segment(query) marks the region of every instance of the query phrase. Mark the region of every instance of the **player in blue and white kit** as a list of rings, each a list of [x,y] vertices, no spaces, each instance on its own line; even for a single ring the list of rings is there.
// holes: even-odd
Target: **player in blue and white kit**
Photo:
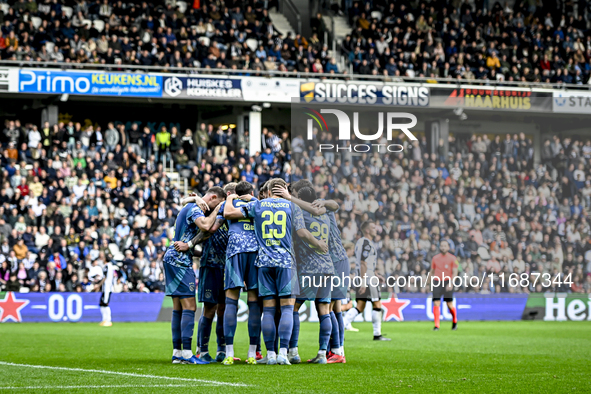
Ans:
[[[178,214],[175,224],[175,233],[173,239],[174,243],[169,246],[163,258],[165,278],[166,282],[165,293],[173,298],[172,328],[173,346],[172,363],[207,364],[193,355],[191,346],[194,326],[196,306],[195,295],[195,285],[196,279],[192,259],[192,253],[187,250],[183,252],[179,251],[175,248],[176,242],[186,242],[197,237],[201,230],[206,231],[212,226],[215,215],[211,218],[206,218],[198,215],[204,211],[195,203],[191,203],[182,208]],[[203,208],[212,209],[219,205],[220,199],[215,193],[208,193],[199,202]]]
[[[329,252],[333,264],[338,286],[332,288],[333,283],[331,283],[332,292],[331,297],[330,317],[332,325],[332,329],[330,343],[332,356],[328,358],[327,363],[346,363],[343,352],[344,338],[344,327],[341,309],[341,299],[345,298],[350,280],[349,275],[349,267],[348,258],[344,249],[334,213],[339,207],[338,203],[332,201],[316,200],[312,203],[299,198],[298,192],[304,188],[309,188],[313,190],[313,186],[311,182],[307,180],[301,180],[292,185],[292,190],[293,196],[285,189],[276,191],[311,215],[317,216],[327,214],[330,219],[330,224],[328,242]],[[296,336],[292,335],[292,344],[290,344],[290,361],[298,358],[296,344],[297,346]],[[294,322],[294,331],[298,333],[299,327],[298,322]]]
[[[328,244],[330,220],[327,214],[313,215],[294,204],[294,227],[297,231],[303,228],[308,230],[316,239],[323,241],[326,246],[321,250],[298,237],[295,241],[295,247],[298,272],[300,280],[300,293],[296,300],[294,310],[298,310],[305,301],[315,301],[320,323],[319,342],[319,350],[317,355],[307,363],[326,364],[327,360],[326,353],[332,330],[332,323],[330,313],[331,294],[330,283],[330,278],[334,273],[334,268],[328,252]],[[312,188],[306,187],[299,190],[298,195],[302,200],[311,203],[316,199],[316,193]],[[292,334],[290,349],[292,358],[300,359],[297,353],[297,346],[298,336]]]
[[[254,218],[255,232],[259,248],[256,265],[258,269],[258,281],[259,297],[263,299],[263,335],[267,351],[267,364],[272,365],[276,364],[289,365],[287,352],[293,326],[293,311],[294,299],[292,295],[297,289],[292,238],[292,207],[290,202],[271,192],[271,196],[261,201],[255,200],[242,208],[244,216]],[[279,355],[273,350],[276,335],[275,320],[277,297],[281,306],[281,316],[278,329],[280,341]],[[286,186],[285,180],[276,178],[269,181],[268,189],[272,190],[278,186]],[[315,238],[310,236],[314,245],[321,245]],[[226,207],[231,213],[234,207]]]
[[[248,326],[250,341],[248,353],[247,364],[256,365],[256,354],[261,328],[261,310],[258,299],[258,284],[257,269],[255,265],[259,248],[256,237],[252,218],[244,218],[240,207],[246,207],[249,203],[236,197],[241,196],[254,196],[254,188],[250,183],[243,181],[236,185],[235,194],[228,196],[222,211],[229,224],[229,238],[226,258],[224,287],[226,292],[226,307],[224,315],[224,334],[226,342],[226,358],[222,364],[231,366],[234,362],[234,353],[233,342],[237,324],[237,307],[241,288],[245,288],[248,293],[248,305],[249,309]],[[238,209],[233,219],[225,213],[230,211],[229,206]]]
[[[198,332],[198,351],[200,359],[209,362],[222,362],[225,358],[225,340],[223,334],[223,317],[225,306],[225,295],[223,289],[224,271],[228,238],[228,228],[226,222],[221,213],[223,205],[219,204],[207,219],[213,223],[207,230],[212,235],[202,243],[203,250],[200,260],[198,291],[198,302],[204,304],[203,313],[199,321]],[[209,355],[209,342],[214,318],[217,312],[218,322],[216,326],[217,352],[215,359]],[[214,194],[219,198],[218,202],[224,202],[227,193],[220,187],[213,187],[208,190],[207,194]],[[191,245],[183,243],[175,243],[177,250],[185,250],[194,246],[193,241]],[[196,219],[206,218],[205,213],[199,209],[194,215]]]
[[[336,219],[336,213],[340,207],[336,201],[319,199],[313,202],[312,206],[317,209],[325,208],[329,217],[331,222],[329,236],[329,253],[335,269],[335,275],[338,279],[335,281],[339,286],[332,288],[331,301],[331,319],[333,323],[333,330],[330,344],[333,355],[328,359],[328,363],[346,363],[344,352],[344,339],[345,325],[341,308],[342,300],[347,298],[350,285],[350,268],[349,259],[343,244],[341,234]],[[335,330],[335,321],[337,324],[338,330]]]

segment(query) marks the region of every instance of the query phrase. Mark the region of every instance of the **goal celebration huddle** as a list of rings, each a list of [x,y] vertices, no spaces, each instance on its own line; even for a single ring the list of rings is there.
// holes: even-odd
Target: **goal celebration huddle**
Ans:
[[[383,313],[380,298],[379,280],[370,280],[375,276],[378,251],[373,241],[376,234],[375,224],[369,220],[360,225],[361,236],[355,244],[343,244],[335,216],[340,204],[332,200],[318,199],[312,184],[305,179],[288,186],[284,179],[274,178],[265,183],[256,197],[253,185],[245,181],[227,184],[224,188],[212,186],[202,197],[190,196],[184,199],[175,224],[173,241],[163,257],[166,284],[165,293],[173,299],[171,328],[173,347],[172,364],[207,364],[215,362],[231,365],[241,360],[237,355],[247,349],[234,350],[237,321],[238,302],[241,290],[247,293],[249,346],[245,360],[247,364],[289,365],[304,362],[319,364],[346,363],[344,340],[345,329],[365,308],[367,302],[372,302],[373,340],[390,341],[381,332]],[[298,345],[300,326],[299,309],[307,301],[314,302],[319,321],[318,352],[308,357],[299,356]],[[442,254],[435,256],[432,269],[434,275],[455,272],[456,258],[441,247]],[[454,318],[454,330],[458,324],[453,307],[451,287],[445,287],[433,294],[447,301]],[[352,281],[339,281],[339,286],[332,286],[330,277],[349,278],[351,274],[363,278],[359,286],[348,287]],[[197,352],[192,351],[197,301],[203,305],[197,328]],[[355,292],[357,305],[345,311],[350,289]],[[193,268],[193,256],[200,254],[200,265],[197,276]],[[211,344],[213,322],[216,316],[216,344]],[[261,353],[263,346],[267,350],[264,358]]]

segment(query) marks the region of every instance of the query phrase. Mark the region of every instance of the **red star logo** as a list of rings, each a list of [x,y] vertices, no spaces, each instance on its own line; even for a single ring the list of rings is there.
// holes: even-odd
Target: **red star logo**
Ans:
[[[21,311],[30,301],[25,299],[21,300],[16,299],[13,292],[8,292],[4,300],[0,301],[0,322],[5,322],[10,319],[16,322],[22,322]]]
[[[385,321],[389,321],[392,317],[397,321],[404,321],[403,310],[406,306],[410,304],[410,300],[398,300],[395,295],[394,297],[389,298],[387,302],[382,302],[382,307],[386,310],[385,317]]]

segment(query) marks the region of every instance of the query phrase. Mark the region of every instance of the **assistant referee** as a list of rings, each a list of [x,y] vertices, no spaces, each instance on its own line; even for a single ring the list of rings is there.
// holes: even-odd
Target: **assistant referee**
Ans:
[[[436,255],[432,258],[430,275],[433,286],[433,301],[434,331],[438,331],[440,324],[440,304],[442,296],[446,303],[453,318],[452,330],[457,330],[457,313],[453,303],[453,288],[452,281],[458,272],[458,263],[457,258],[453,254],[449,253],[450,246],[447,240],[440,241],[440,253]],[[437,277],[439,280],[432,281]]]

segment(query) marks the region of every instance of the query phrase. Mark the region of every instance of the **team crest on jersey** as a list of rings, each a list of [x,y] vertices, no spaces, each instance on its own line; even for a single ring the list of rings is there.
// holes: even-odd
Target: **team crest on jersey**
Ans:
[[[190,283],[189,286],[190,291],[193,292],[195,291],[195,288],[194,283]]]
[[[212,297],[212,293],[210,289],[207,289],[205,292],[205,298],[209,299],[210,298]]]

